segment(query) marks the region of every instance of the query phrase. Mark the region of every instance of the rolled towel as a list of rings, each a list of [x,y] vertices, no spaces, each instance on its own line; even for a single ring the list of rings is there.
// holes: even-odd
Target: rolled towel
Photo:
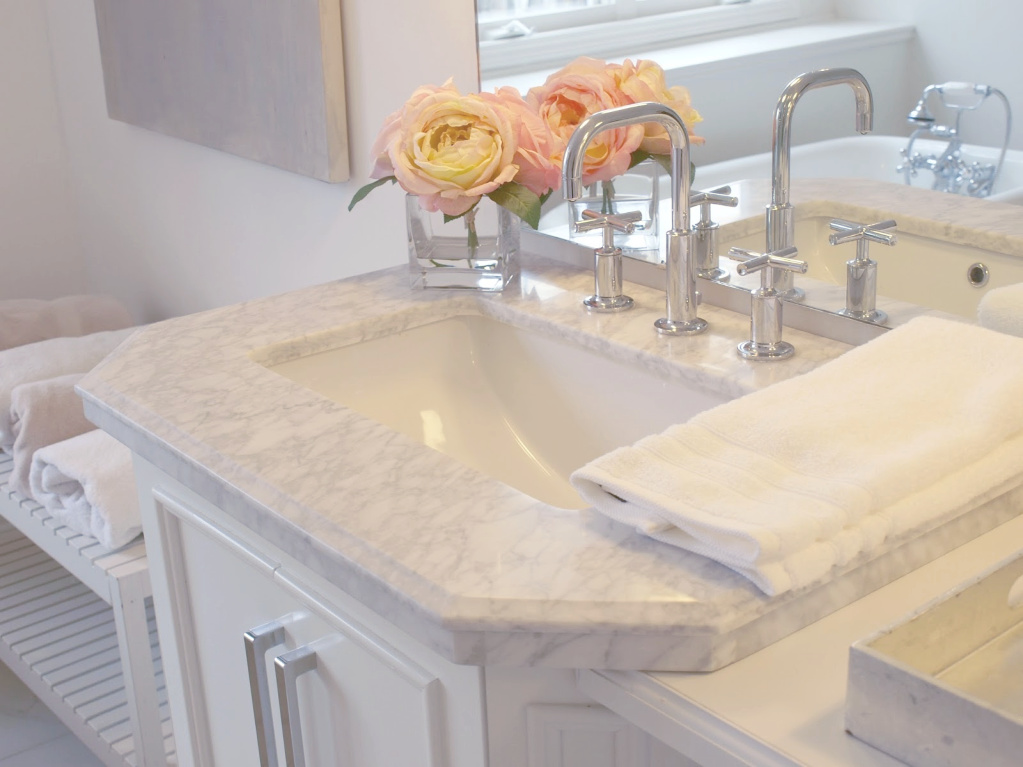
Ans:
[[[12,453],[15,438],[11,420],[11,399],[14,388],[22,384],[62,376],[67,374],[88,372],[133,332],[135,328],[125,328],[118,330],[101,332],[79,337],[56,338],[0,351],[0,450]]]
[[[922,316],[806,374],[700,413],[689,421],[598,458],[571,475],[572,484],[597,510],[650,536],[712,558],[751,579],[765,594],[774,595],[825,579],[831,570],[861,556],[866,560],[887,538],[930,528],[1023,482],[1023,340],[972,325]]]
[[[38,449],[95,429],[94,425],[85,418],[82,402],[74,387],[84,374],[75,373],[55,378],[23,384],[13,388],[11,403],[12,432],[14,436],[13,450],[13,467],[9,481],[11,488],[23,495],[32,496],[29,479],[32,457]]]
[[[0,350],[60,337],[74,337],[131,326],[133,322],[128,310],[117,300],[109,296],[89,295],[74,295],[51,300],[31,299],[13,299],[0,301]]]
[[[981,300],[978,309],[978,321],[984,327],[1001,332],[1017,336],[1023,337],[1023,282],[988,291]]]
[[[141,521],[133,474],[130,450],[101,430],[94,430],[39,449],[33,457],[30,474],[30,483],[33,497],[60,523],[81,534],[95,537],[103,546],[112,549],[124,546],[141,533]]]

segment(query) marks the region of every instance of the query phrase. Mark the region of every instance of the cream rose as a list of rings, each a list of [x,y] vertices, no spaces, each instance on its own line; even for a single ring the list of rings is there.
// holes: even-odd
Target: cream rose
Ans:
[[[417,89],[401,109],[387,118],[373,149],[375,163],[372,178],[383,178],[393,175],[405,191],[418,197],[424,210],[439,211],[451,216],[461,215],[478,202],[480,198],[515,178],[520,168],[513,162],[518,145],[519,121],[513,113],[498,102],[475,94],[462,95],[449,80],[442,87],[428,86]]]
[[[613,68],[612,74],[618,86],[633,102],[654,101],[667,105],[679,114],[686,126],[692,144],[703,144],[704,139],[694,134],[691,130],[695,124],[702,121],[702,117],[692,106],[689,91],[681,86],[667,87],[663,69],[651,60],[638,60],[634,63],[627,58],[620,67]],[[670,151],[670,141],[664,128],[656,123],[648,123],[645,127],[645,135],[639,148],[652,154],[667,155]]]
[[[570,137],[580,122],[593,113],[633,102],[621,89],[603,61],[586,57],[581,57],[549,77],[543,85],[530,90],[525,99],[550,130],[553,142],[551,159],[560,166]],[[587,149],[584,159],[583,184],[589,184],[598,181],[608,181],[626,171],[630,165],[632,152],[639,148],[644,136],[644,128],[640,124],[601,132],[594,137]]]

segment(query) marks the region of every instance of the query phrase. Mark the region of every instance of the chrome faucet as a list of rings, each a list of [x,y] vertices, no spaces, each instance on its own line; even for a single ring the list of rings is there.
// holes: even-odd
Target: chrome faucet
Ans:
[[[870,133],[873,125],[873,102],[871,90],[862,74],[850,68],[826,68],[799,75],[787,85],[777,103],[773,124],[772,177],[771,201],[766,214],[766,252],[777,252],[793,245],[794,235],[793,207],[790,202],[790,163],[792,115],[796,104],[802,95],[812,89],[839,84],[847,84],[854,90],[856,105],[856,130],[860,133]],[[775,275],[774,287],[782,297],[797,301],[803,297],[803,291],[793,287],[792,271],[785,271]]]
[[[690,166],[690,144],[686,126],[677,113],[668,106],[655,102],[640,102],[593,113],[580,122],[569,140],[563,158],[563,195],[568,200],[578,200],[582,193],[582,179],[585,150],[595,135],[601,132],[634,124],[656,122],[666,129],[670,142],[672,227],[666,234],[666,316],[657,320],[654,325],[659,333],[671,335],[691,335],[705,331],[708,323],[697,316],[697,295],[695,287],[695,263],[691,255],[693,236],[689,228]]]

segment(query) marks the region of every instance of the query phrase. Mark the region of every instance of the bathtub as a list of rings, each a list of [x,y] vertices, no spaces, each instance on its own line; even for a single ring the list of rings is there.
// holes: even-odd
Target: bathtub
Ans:
[[[823,178],[840,177],[863,178],[900,184],[905,183],[903,174],[895,170],[902,160],[900,152],[908,143],[908,137],[877,135],[846,137],[794,146],[791,151],[791,174],[793,178]],[[766,152],[697,167],[693,188],[706,190],[744,179],[771,178],[771,152]],[[1023,151],[1009,150],[993,191],[987,199],[1014,204],[1023,205]],[[1000,148],[966,145],[963,157],[985,163],[996,163]],[[925,155],[943,150],[946,142],[918,139],[913,149]],[[921,171],[912,181],[914,186],[929,188],[934,178],[929,171]]]

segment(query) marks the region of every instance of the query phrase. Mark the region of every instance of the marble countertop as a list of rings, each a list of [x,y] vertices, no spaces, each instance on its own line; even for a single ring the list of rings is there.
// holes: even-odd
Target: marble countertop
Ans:
[[[441,654],[459,663],[663,670],[709,670],[743,657],[950,548],[949,543],[925,543],[907,555],[905,541],[893,541],[889,559],[855,563],[831,583],[774,598],[766,598],[747,580],[715,562],[651,540],[586,511],[566,511],[543,504],[270,371],[265,365],[417,326],[454,314],[477,313],[556,336],[700,388],[737,396],[807,371],[843,353],[848,345],[785,328],[798,353],[790,360],[763,364],[741,360],[734,347],[748,336],[749,317],[712,306],[702,306],[710,331],[687,339],[656,335],[651,323],[663,313],[664,291],[629,285],[637,308],[619,315],[587,314],[579,303],[594,287],[591,272],[531,256],[519,282],[500,296],[448,291],[410,291],[404,266],[143,327],[80,383],[89,417],[152,463]],[[921,235],[961,236],[976,219],[999,248],[1023,254],[1023,223],[1016,207],[904,190],[884,200],[888,185],[854,181],[845,187],[817,181],[795,199],[829,197],[853,208],[890,212],[902,204]],[[990,526],[1016,513],[1002,508],[982,524]],[[983,530],[971,521],[960,534],[971,538]]]

